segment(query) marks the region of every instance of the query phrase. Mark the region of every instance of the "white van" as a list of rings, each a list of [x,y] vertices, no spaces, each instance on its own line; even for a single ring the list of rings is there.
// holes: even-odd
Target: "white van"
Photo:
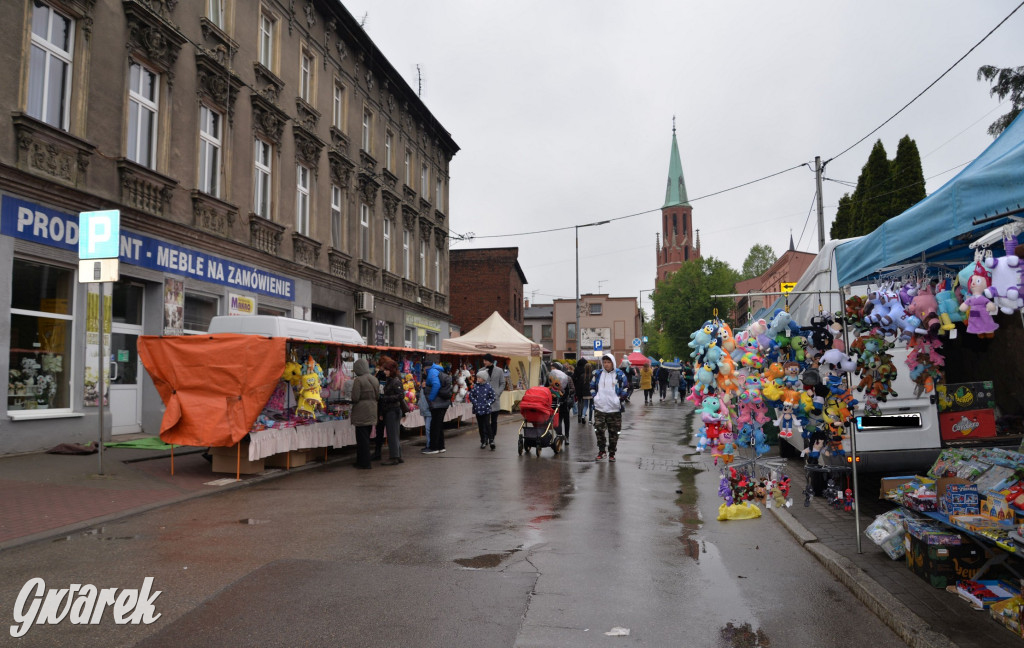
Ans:
[[[278,316],[260,315],[248,315],[246,316],[216,316],[212,318],[208,331],[210,333],[227,333],[250,334],[271,337],[280,337],[318,342],[328,342],[352,344],[366,344],[357,331],[351,328],[331,325]]]
[[[905,343],[900,343],[890,351],[898,373],[892,387],[899,397],[889,397],[886,402],[879,403],[883,417],[855,417],[858,427],[855,433],[859,469],[868,472],[912,470],[932,464],[942,447],[935,394],[914,397],[914,384],[905,363],[908,352]],[[838,291],[834,249],[845,241],[829,241],[813,261],[798,282],[794,292],[819,290],[826,291]],[[819,312],[819,303],[824,313],[844,311],[845,297],[833,292],[824,292],[819,295],[795,295],[789,301],[792,320],[806,327]],[[790,444],[790,448],[779,448],[784,455],[803,449],[803,439],[797,435],[780,441]],[[851,294],[866,294],[865,287],[855,287]],[[863,402],[864,393],[854,391],[854,398]]]

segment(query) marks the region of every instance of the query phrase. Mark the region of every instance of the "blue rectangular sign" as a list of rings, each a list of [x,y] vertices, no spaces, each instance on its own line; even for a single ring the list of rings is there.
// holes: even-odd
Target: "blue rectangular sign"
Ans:
[[[208,254],[121,229],[116,256],[124,263],[159,271],[192,277],[204,281],[243,289],[260,294],[295,301],[295,285],[294,280]],[[76,252],[79,248],[80,230],[77,217],[5,195],[0,206],[0,234]]]
[[[80,259],[109,259],[118,257],[120,234],[119,210],[105,210],[103,211],[83,212],[79,213],[79,241],[78,250]]]

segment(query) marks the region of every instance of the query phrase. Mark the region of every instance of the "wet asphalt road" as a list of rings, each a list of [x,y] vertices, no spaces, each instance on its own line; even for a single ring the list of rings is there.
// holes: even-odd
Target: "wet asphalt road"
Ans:
[[[718,522],[718,470],[678,471],[678,463],[690,452],[683,433],[688,407],[666,402],[648,406],[635,402],[627,408],[617,464],[595,463],[596,446],[591,428],[574,426],[567,451],[517,457],[515,445],[516,424],[506,417],[494,452],[479,449],[475,429],[449,440],[447,453],[428,457],[407,445],[405,465],[360,471],[338,463],[255,486],[160,509],[60,541],[32,545],[0,553],[0,646],[146,646],[551,647],[630,646],[752,648],[899,646],[903,643],[802,549],[769,513],[757,520]],[[101,587],[139,588],[145,576],[154,576],[160,619],[151,625],[113,625],[109,611],[99,626],[38,626],[18,640],[9,637],[13,602],[26,580],[41,576],[51,588],[86,582]],[[629,636],[605,636],[614,627],[629,628]]]

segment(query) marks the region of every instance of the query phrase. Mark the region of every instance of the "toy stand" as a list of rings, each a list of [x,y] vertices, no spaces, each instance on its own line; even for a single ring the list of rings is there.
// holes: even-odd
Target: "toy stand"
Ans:
[[[805,479],[806,483],[804,491],[805,498],[804,503],[804,507],[809,507],[811,498],[814,496],[814,490],[812,482],[812,475],[817,474],[821,474],[825,475],[827,480],[834,480],[836,476],[844,476],[847,483],[853,471],[851,466],[838,464],[805,464]]]
[[[780,457],[770,456],[766,454],[758,455],[753,447],[737,448],[745,452],[737,452],[738,459],[725,467],[735,468],[739,472],[745,472],[751,476],[770,476],[773,472],[782,473],[786,465],[786,460]],[[747,450],[750,453],[750,457],[743,456]]]

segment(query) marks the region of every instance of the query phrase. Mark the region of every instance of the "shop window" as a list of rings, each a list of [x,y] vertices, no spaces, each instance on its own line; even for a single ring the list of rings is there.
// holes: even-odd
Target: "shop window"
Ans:
[[[280,317],[286,317],[288,314],[288,312],[284,310],[270,307],[262,306],[257,306],[257,315],[264,315]]]
[[[438,333],[428,331],[426,334],[425,348],[428,350],[436,350],[438,347]]]
[[[186,293],[184,303],[184,334],[201,334],[207,332],[212,318],[218,314],[219,298],[190,293]]]
[[[112,314],[112,322],[117,323],[142,326],[142,311],[144,287],[140,285],[124,282],[113,283]]]
[[[70,388],[73,311],[72,291],[73,287],[73,271],[23,260],[15,259],[13,263],[10,339],[8,411],[38,409],[66,409],[71,407],[71,392]]]
[[[32,15],[32,31],[29,60],[29,74],[27,111],[29,115],[62,130],[68,130],[74,42],[74,22],[41,2],[35,1]]]

